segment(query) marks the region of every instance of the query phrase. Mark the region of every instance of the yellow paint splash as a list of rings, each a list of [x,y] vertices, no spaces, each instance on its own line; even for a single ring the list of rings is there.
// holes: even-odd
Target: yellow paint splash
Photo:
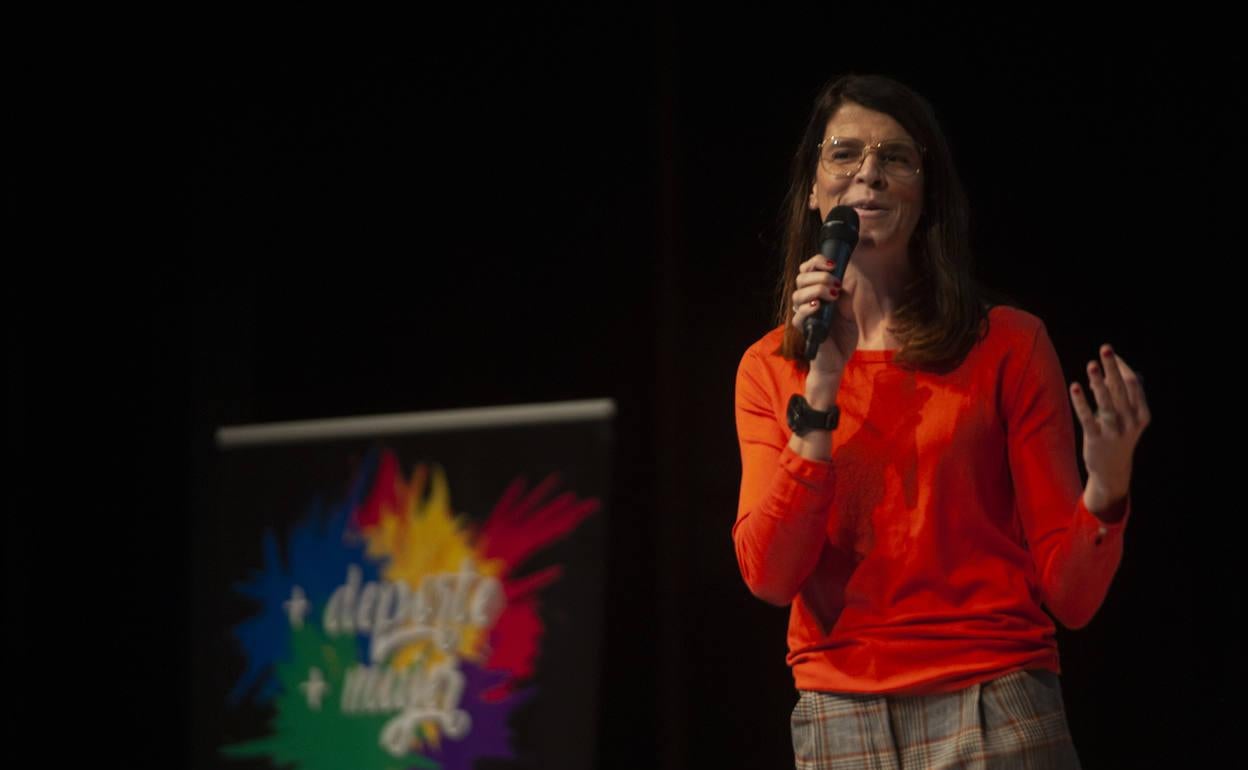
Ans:
[[[364,529],[366,551],[369,556],[386,564],[382,571],[385,580],[405,583],[415,592],[427,576],[459,572],[466,560],[470,559],[477,574],[498,578],[505,565],[501,559],[479,560],[472,546],[471,535],[463,516],[455,513],[451,505],[449,484],[444,469],[436,464],[431,468],[421,463],[414,468],[408,481],[397,475],[395,495],[397,509],[383,505],[377,525]],[[431,667],[440,663],[448,656],[428,639],[409,644],[396,652],[389,665],[398,672],[415,665]],[[489,630],[475,626],[460,627],[459,643],[454,651],[458,658],[480,664],[489,652],[485,644]],[[440,746],[440,732],[435,721],[423,722],[419,733],[433,748]],[[420,748],[421,739],[417,737],[414,748]]]

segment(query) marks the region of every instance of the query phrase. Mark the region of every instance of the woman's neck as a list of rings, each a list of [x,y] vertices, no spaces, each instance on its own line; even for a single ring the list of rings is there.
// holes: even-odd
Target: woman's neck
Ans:
[[[838,303],[843,317],[857,329],[859,350],[882,350],[900,348],[900,343],[889,331],[896,310],[902,302],[904,289],[910,278],[909,259],[903,254],[888,260],[869,253],[856,261],[851,261],[846,271],[843,284],[842,301]]]

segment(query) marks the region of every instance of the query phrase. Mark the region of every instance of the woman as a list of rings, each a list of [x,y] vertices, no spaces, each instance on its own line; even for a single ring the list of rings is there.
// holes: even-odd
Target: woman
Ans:
[[[966,204],[946,143],[927,102],[900,83],[881,77],[847,76],[822,89],[795,157],[787,205],[779,326],[746,350],[736,377],[736,417],[744,473],[733,536],[742,574],[753,594],[776,605],[791,604],[787,656],[800,695],[791,724],[797,767],[997,767],[1078,767],[1061,699],[1054,623],[1041,606],[1071,630],[1087,624],[1102,602],[1121,558],[1133,450],[1150,418],[1139,377],[1105,344],[1087,368],[1096,409],[1076,382],[1067,389],[1056,352],[1038,317],[992,301],[969,274]],[[818,251],[818,229],[833,207],[851,205],[859,215],[859,239],[841,284]],[[834,326],[810,363],[803,359],[803,322],[825,302],[835,303]],[[1082,426],[1087,482],[1081,489],[1070,405]]]

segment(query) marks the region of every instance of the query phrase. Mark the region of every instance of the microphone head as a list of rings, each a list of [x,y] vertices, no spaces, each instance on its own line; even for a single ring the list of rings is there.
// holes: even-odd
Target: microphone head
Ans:
[[[858,242],[859,216],[852,206],[835,206],[829,213],[822,225],[819,238],[821,243],[831,240],[841,241],[848,244],[852,248]]]

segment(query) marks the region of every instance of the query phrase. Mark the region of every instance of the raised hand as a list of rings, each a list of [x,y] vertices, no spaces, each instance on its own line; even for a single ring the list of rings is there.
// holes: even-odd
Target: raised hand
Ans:
[[[1070,385],[1070,394],[1074,410],[1083,430],[1083,458],[1089,475],[1084,494],[1085,505],[1093,514],[1103,512],[1124,498],[1129,490],[1134,451],[1140,437],[1151,418],[1140,377],[1124,360],[1117,356],[1108,343],[1100,348],[1101,364],[1090,360],[1087,369],[1096,407],[1090,406],[1086,393],[1077,381]]]

